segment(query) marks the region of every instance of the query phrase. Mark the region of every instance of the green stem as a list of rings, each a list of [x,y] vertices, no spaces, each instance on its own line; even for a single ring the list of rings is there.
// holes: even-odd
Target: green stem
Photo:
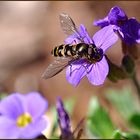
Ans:
[[[136,74],[133,74],[132,79],[133,82],[137,90],[137,92],[140,99],[140,85],[136,76]]]

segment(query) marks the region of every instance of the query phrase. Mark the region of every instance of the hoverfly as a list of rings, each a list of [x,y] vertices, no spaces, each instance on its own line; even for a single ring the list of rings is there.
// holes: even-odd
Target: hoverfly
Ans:
[[[103,56],[103,50],[100,48],[98,48],[94,45],[96,44],[90,44],[84,43],[84,39],[80,34],[74,22],[71,17],[67,14],[65,13],[61,13],[59,17],[61,27],[65,34],[69,35],[76,34],[77,38],[81,43],[75,44],[76,45],[68,44],[64,44],[54,47],[51,52],[54,57],[56,57],[56,60],[49,65],[43,74],[42,77],[46,79],[50,78],[54,76],[60,72],[69,65],[74,62],[80,59],[84,59],[88,61],[89,63],[93,63],[97,62],[101,60]]]

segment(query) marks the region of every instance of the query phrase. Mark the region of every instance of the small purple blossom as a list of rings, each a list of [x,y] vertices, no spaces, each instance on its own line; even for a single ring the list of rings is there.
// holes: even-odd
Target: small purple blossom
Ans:
[[[58,121],[61,131],[61,136],[62,138],[71,139],[73,137],[72,134],[70,123],[70,119],[68,114],[64,107],[63,103],[60,97],[58,97],[57,100],[56,105],[58,117]]]
[[[132,46],[135,43],[140,43],[140,23],[134,18],[132,18],[128,19],[127,15],[125,13],[120,7],[116,6],[114,6],[110,11],[108,15],[104,18],[99,20],[94,21],[94,25],[96,26],[100,26],[102,28],[109,25],[115,25],[114,28],[115,29],[117,29],[119,33],[121,36],[121,37],[128,46]]]
[[[123,23],[127,22],[128,18],[124,11],[120,8],[120,7],[116,6],[112,8],[111,9],[108,15],[108,17],[107,15],[104,19],[96,20],[94,21],[94,25],[97,26],[103,27],[107,26],[111,24],[111,25],[115,25],[119,26],[125,24]]]
[[[104,54],[108,48],[112,46],[117,40],[118,38],[116,34],[114,33],[113,28],[114,28],[112,25],[105,27],[99,31],[94,35],[92,39],[90,38],[86,29],[83,24],[82,26],[81,24],[79,31],[80,36],[83,37],[85,43],[90,44],[95,44],[95,46],[101,50],[100,53],[102,54],[102,58],[99,62],[93,63],[92,64],[86,61],[86,59],[82,59],[78,60],[70,65],[67,69],[66,72],[66,78],[68,81],[70,83],[75,86],[77,86],[83,77],[86,76],[91,84],[96,85],[102,85],[109,71],[109,67],[106,59],[104,55]],[[65,41],[66,44],[76,44],[81,42],[76,34],[72,34],[74,35],[69,36]]]
[[[14,93],[3,99],[0,103],[0,115],[1,113],[0,120],[0,138],[5,138],[7,139],[12,138],[16,139],[17,138],[34,138],[40,135],[41,135],[41,133],[46,127],[48,123],[44,117],[43,116],[48,106],[48,103],[39,93],[35,92],[30,92],[30,93],[25,95],[18,93]]]

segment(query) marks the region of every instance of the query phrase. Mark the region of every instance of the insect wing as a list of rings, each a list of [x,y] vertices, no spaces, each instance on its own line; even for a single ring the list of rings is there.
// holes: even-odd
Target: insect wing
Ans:
[[[79,38],[80,36],[80,35],[78,31],[74,22],[69,15],[65,13],[61,13],[59,17],[60,21],[60,23],[61,27],[65,34],[70,35],[74,34],[75,32]]]
[[[62,58],[57,58],[54,62],[49,65],[45,71],[42,76],[45,80],[46,79],[50,78],[54,76],[60,72],[66,67],[69,65],[72,60],[72,58],[70,57],[66,57],[68,58],[64,57]]]

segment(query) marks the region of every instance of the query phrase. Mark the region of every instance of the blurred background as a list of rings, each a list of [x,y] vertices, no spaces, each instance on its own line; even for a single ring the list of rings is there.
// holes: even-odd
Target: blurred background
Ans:
[[[45,80],[40,77],[46,68],[54,59],[50,53],[52,48],[57,45],[62,44],[66,36],[61,29],[59,22],[59,14],[62,12],[68,13],[72,18],[78,27],[81,23],[86,26],[89,33],[92,36],[100,28],[92,26],[95,19],[99,19],[105,17],[113,6],[118,5],[127,13],[128,17],[134,17],[140,22],[140,1],[72,1],[28,1],[1,1],[0,4],[0,91],[10,93],[14,92],[27,93],[31,91],[40,91],[48,100],[50,106],[55,104],[56,98],[57,96],[61,96],[63,100],[73,97],[76,98],[76,106],[74,109],[73,117],[76,121],[81,119],[85,114],[87,110],[88,100],[94,95],[98,96],[101,103],[108,108],[110,114],[113,120],[117,120],[116,123],[118,126],[122,124],[121,120],[118,115],[117,118],[115,112],[109,104],[104,97],[106,90],[114,88],[117,89],[122,89],[123,87],[130,86],[135,95],[136,91],[132,84],[129,80],[125,80],[113,83],[107,79],[106,80],[103,86],[94,86],[90,84],[86,78],[83,79],[78,86],[79,87],[74,87],[67,82],[65,76],[65,70],[56,76],[51,79]],[[108,56],[114,63],[119,64],[121,63],[122,55],[120,41],[119,41],[107,52]],[[137,66],[138,78],[140,82],[139,63]]]

